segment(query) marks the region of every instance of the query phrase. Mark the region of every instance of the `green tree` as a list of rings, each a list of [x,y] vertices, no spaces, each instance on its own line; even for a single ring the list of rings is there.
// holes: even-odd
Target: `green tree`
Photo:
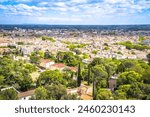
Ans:
[[[0,92],[0,99],[3,100],[17,100],[18,98],[18,94],[15,90],[11,88],[12,89],[7,89]]]
[[[95,80],[96,88],[98,91],[98,88],[106,88],[107,86],[107,81],[108,75],[106,71],[104,66],[102,65],[97,65],[92,68],[92,73]]]
[[[31,73],[37,70],[36,66],[32,64],[28,64],[30,63],[24,65],[25,69],[29,70],[30,74]]]
[[[113,99],[113,96],[110,90],[106,89],[99,89],[97,93],[96,99],[99,100],[109,100]]]
[[[21,74],[18,79],[17,82],[19,84],[20,88],[20,90],[25,91],[29,90],[32,86],[33,81],[32,80],[31,76],[30,76],[28,71],[26,70],[22,70]]]
[[[105,63],[105,60],[102,58],[95,58],[90,64],[93,66],[103,64]]]
[[[40,57],[40,58],[44,58],[44,52],[40,50],[37,52]]]
[[[40,62],[41,57],[39,56],[37,52],[32,52],[34,53],[31,53],[30,57],[31,63],[37,64],[41,63]]]
[[[78,61],[79,58],[76,56],[72,54],[74,53],[70,52],[58,52],[56,56],[57,60],[57,62],[61,62],[64,63],[69,66],[77,66],[78,64],[79,59]]]
[[[127,97],[130,99],[142,99],[143,97],[144,96],[142,91],[139,86],[138,83],[133,83],[130,88],[127,92]]]
[[[37,81],[37,85],[41,85],[52,84],[52,83],[57,84],[58,83],[65,84],[65,80],[63,79],[63,75],[60,71],[56,70],[55,71],[49,70],[45,70],[47,71],[42,72],[39,77]]]
[[[67,95],[67,93],[66,89],[63,85],[59,84],[53,84],[46,87],[46,88],[48,92],[48,99],[53,100],[58,100],[63,99],[61,98],[65,95]]]
[[[44,59],[50,59],[55,60],[55,59],[54,55],[50,52],[48,51],[50,50],[48,50],[44,52]]]
[[[116,73],[117,67],[115,63],[111,62],[112,63],[107,63],[105,66],[106,71],[108,75],[107,80],[107,87],[109,87],[109,80],[112,75]]]
[[[118,100],[124,100],[128,98],[127,93],[129,90],[131,86],[130,84],[126,85],[120,85],[117,89],[114,94],[114,99],[118,99],[116,100],[120,99]]]
[[[90,79],[91,75],[91,68],[92,67],[88,66],[88,85],[90,85],[90,81],[91,77]]]
[[[2,75],[0,75],[0,86],[4,85],[5,77]]]
[[[148,69],[143,73],[142,78],[144,83],[146,84],[150,84],[150,68]]]
[[[147,60],[148,60],[150,66],[150,52],[147,56]]]
[[[142,81],[141,76],[140,74],[135,72],[136,71],[131,71],[127,72],[124,72],[120,74],[117,80],[117,83],[118,85],[131,84],[135,82],[141,82]]]
[[[78,71],[77,82],[77,86],[80,87],[82,78],[81,73],[81,69],[80,62],[78,66]]]
[[[78,100],[81,99],[76,96],[78,95],[72,94],[74,95],[68,94],[63,96],[62,95],[61,100]]]
[[[114,94],[114,99],[117,100],[126,100],[127,98],[126,97],[126,93],[120,90],[116,90]]]
[[[48,94],[47,89],[46,89],[43,87],[39,87],[35,90],[33,99],[38,100],[46,100],[48,98]]]

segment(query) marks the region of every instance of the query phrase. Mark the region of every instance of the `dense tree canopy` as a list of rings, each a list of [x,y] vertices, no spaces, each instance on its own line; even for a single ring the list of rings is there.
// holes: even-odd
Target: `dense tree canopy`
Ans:
[[[34,97],[33,95],[31,99],[34,100],[74,100],[78,99],[77,96],[78,95],[75,95],[67,94],[66,88],[62,85],[60,84],[55,85],[57,84],[51,84],[53,85],[48,85],[44,87],[39,87],[35,90]]]
[[[113,99],[113,97],[111,91],[107,89],[99,89],[97,93],[96,99],[99,100],[109,100]]]
[[[32,81],[31,77],[29,73],[29,69],[25,67],[27,66],[21,61],[15,61],[8,57],[4,57],[0,59],[0,82],[4,87],[4,85],[7,86],[7,85],[10,86],[18,86],[14,88],[17,88],[18,90],[25,91],[31,88],[33,82]]]
[[[75,55],[71,52],[58,52],[56,58],[57,58],[57,62],[62,62],[69,66],[77,66],[79,62],[79,57]]]
[[[0,100],[17,100],[18,98],[18,94],[15,90],[11,88],[12,89],[7,89],[0,92]]]
[[[131,71],[127,72],[124,72],[120,74],[117,81],[118,85],[129,84],[131,84],[137,82],[141,82],[142,81],[141,76],[140,74],[135,72],[136,71]]]
[[[51,70],[47,70],[43,72],[42,72],[39,77],[37,81],[38,86],[39,85],[43,85],[55,83],[57,84],[58,83],[65,84],[65,80],[63,78],[63,74],[57,70],[53,71]]]

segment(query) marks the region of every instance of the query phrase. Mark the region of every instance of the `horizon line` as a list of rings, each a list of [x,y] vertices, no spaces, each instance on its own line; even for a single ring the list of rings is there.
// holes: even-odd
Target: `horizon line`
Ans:
[[[19,24],[15,24],[11,23],[13,24],[0,24],[1,25],[61,25],[59,26],[63,25],[62,26],[66,25],[70,26],[68,25],[73,26],[78,25],[83,26],[87,26],[85,25],[89,26],[87,25],[94,26],[111,26],[115,25],[113,26],[122,25],[150,25],[150,24],[31,24],[33,23],[29,24],[23,24],[25,23]]]

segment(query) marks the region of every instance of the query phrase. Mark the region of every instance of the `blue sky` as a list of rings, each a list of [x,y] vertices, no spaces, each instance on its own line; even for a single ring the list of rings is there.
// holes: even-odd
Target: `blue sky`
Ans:
[[[96,25],[127,24],[150,24],[150,0],[0,0],[0,24],[77,24],[84,25],[89,24]]]

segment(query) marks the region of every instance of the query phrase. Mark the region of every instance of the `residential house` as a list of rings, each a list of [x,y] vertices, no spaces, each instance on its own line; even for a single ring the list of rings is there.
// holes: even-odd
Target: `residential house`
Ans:
[[[62,71],[66,68],[68,67],[64,64],[62,63],[57,63],[50,66],[51,71],[52,70],[58,70]]]
[[[0,46],[8,46],[8,42],[6,41],[4,41],[0,40]]]
[[[42,67],[46,69],[50,68],[51,65],[55,64],[55,62],[51,60],[47,59],[42,59],[40,65]]]

